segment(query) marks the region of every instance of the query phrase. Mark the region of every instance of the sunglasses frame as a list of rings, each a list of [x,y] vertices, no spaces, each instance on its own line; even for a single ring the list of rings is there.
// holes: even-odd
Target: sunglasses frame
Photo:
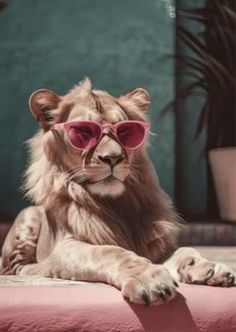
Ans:
[[[62,123],[59,123],[52,125],[51,130],[64,130],[66,133],[69,142],[72,147],[80,151],[87,151],[98,144],[101,139],[106,128],[111,129],[112,132],[116,138],[117,142],[125,149],[130,150],[134,150],[139,148],[143,143],[147,134],[148,130],[150,129],[150,125],[148,122],[142,121],[130,120],[126,120],[118,122],[115,124],[111,124],[107,123],[103,124],[99,122],[95,121],[84,120],[82,121],[74,121]],[[90,123],[97,125],[100,129],[101,131],[99,139],[91,139],[87,146],[84,148],[79,148],[74,145],[73,144],[70,139],[68,132],[70,128],[76,126],[76,124],[83,124],[81,123],[88,124],[92,124]],[[144,130],[144,136],[142,140],[136,147],[132,148],[128,148],[126,147],[121,143],[117,134],[117,131],[120,125],[124,124],[127,123],[136,123],[143,126]]]

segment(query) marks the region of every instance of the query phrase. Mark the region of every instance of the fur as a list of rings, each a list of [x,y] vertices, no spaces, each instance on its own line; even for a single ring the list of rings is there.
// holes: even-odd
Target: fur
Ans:
[[[91,82],[87,78],[62,97],[51,91],[43,89],[34,92],[30,99],[30,109],[42,128],[28,141],[29,153],[29,164],[25,174],[24,194],[36,205],[20,212],[4,243],[2,269],[2,274],[33,274],[80,280],[107,282],[121,289],[124,296],[137,303],[159,303],[174,297],[178,280],[201,283],[231,285],[234,281],[234,274],[228,267],[216,264],[203,259],[193,249],[179,250],[165,262],[166,266],[160,264],[174,251],[180,226],[179,219],[169,199],[160,187],[158,179],[145,151],[147,141],[137,150],[124,150],[116,140],[112,133],[104,131],[104,135],[95,147],[86,154],[73,148],[69,143],[66,134],[52,129],[52,124],[70,121],[93,120],[105,123],[116,123],[123,120],[135,120],[148,121],[147,110],[150,103],[149,94],[143,89],[136,89],[118,98],[112,96],[105,91],[93,90]],[[120,160],[112,167],[104,162],[104,156],[114,160]],[[197,268],[192,268],[192,261],[197,257]]]

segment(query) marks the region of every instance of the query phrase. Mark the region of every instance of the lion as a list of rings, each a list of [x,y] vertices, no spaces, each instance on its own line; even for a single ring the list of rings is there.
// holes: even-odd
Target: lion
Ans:
[[[156,174],[146,152],[148,142],[149,124],[147,112],[150,102],[150,96],[145,89],[137,88],[119,97],[113,97],[107,92],[93,89],[90,79],[86,78],[63,96],[45,89],[34,91],[29,100],[29,107],[40,126],[38,133],[28,141],[29,151],[29,165],[26,171],[24,188],[26,195],[34,204],[20,212],[6,238],[2,251],[2,274],[33,275],[83,281],[102,282],[112,285],[121,290],[124,297],[134,303],[159,304],[172,299],[176,294],[179,282],[210,285],[229,286],[234,284],[235,274],[228,266],[204,259],[197,250],[190,248],[177,248],[177,239],[181,224],[180,219],[167,195],[161,188]]]

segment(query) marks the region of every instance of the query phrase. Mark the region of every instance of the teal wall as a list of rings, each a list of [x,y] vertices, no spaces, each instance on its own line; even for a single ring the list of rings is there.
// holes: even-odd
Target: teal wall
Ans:
[[[35,131],[37,127],[27,108],[28,97],[33,90],[43,87],[54,90],[59,93],[63,94],[77,82],[87,75],[91,78],[96,88],[105,89],[116,95],[136,87],[145,87],[150,93],[152,98],[151,115],[153,131],[159,134],[151,139],[152,145],[149,150],[150,155],[159,173],[161,182],[165,190],[172,196],[174,191],[174,127],[172,113],[159,120],[158,115],[163,106],[174,97],[174,64],[172,60],[166,60],[164,56],[174,54],[174,21],[168,13],[165,2],[161,0],[118,0],[114,1],[108,0],[95,1],[91,0],[11,0],[8,7],[0,15],[0,122],[1,126],[0,137],[0,213],[13,216],[25,204],[20,191],[21,177],[26,164],[26,151],[24,143]]]
[[[207,197],[207,178],[206,161],[204,157],[204,150],[206,139],[206,133],[204,132],[195,140],[195,132],[196,126],[202,106],[204,103],[204,97],[198,95],[187,99],[184,103],[178,103],[176,111],[177,116],[176,155],[176,183],[175,187],[176,191],[176,203],[181,211],[185,216],[189,216],[193,218],[200,218],[205,217]],[[185,74],[184,68],[177,63],[176,90],[178,94],[182,87],[192,82],[191,78]],[[193,20],[185,19],[181,16],[177,16],[177,24],[184,26],[190,31],[197,33],[203,30],[203,26]],[[204,7],[206,0],[176,0],[177,9],[189,9],[199,7]],[[185,46],[178,37],[176,45],[176,52],[179,54],[185,54],[189,56],[194,56],[186,45]]]

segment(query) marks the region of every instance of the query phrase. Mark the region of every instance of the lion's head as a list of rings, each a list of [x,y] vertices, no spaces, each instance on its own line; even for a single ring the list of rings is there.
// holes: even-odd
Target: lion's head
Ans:
[[[143,89],[136,89],[122,96],[116,98],[106,92],[92,89],[91,82],[87,78],[64,96],[60,96],[49,90],[41,89],[33,93],[29,101],[30,109],[42,128],[37,133],[29,142],[30,157],[25,179],[25,188],[26,194],[36,205],[43,205],[50,221],[47,225],[54,229],[59,224],[81,239],[92,243],[107,244],[117,244],[150,257],[152,250],[155,257],[169,248],[176,237],[176,223],[177,217],[166,195],[160,188],[156,174],[145,152],[148,129],[147,111],[150,101],[148,93]],[[127,123],[142,125],[131,131],[122,124]],[[88,127],[87,123],[96,123],[96,129]],[[155,250],[157,238],[159,249]],[[150,242],[148,254],[146,244]],[[144,133],[141,128],[146,128]],[[152,249],[153,240],[155,244]]]
[[[126,120],[147,122],[146,114],[150,101],[148,92],[141,88],[133,90],[125,95],[117,98],[112,96],[106,92],[98,90],[92,90],[90,79],[85,79],[64,96],[60,96],[53,92],[45,89],[36,90],[31,96],[29,102],[30,110],[41,126],[39,133],[30,141],[31,153],[31,165],[27,172],[27,187],[29,196],[37,203],[41,203],[52,186],[61,186],[68,179],[82,185],[86,190],[95,195],[118,197],[125,191],[127,181],[134,181],[138,171],[136,167],[138,156],[144,153],[145,141],[136,149],[127,149],[121,145],[116,136],[109,128],[103,130],[102,135],[98,142],[85,153],[77,149],[71,144],[66,131],[62,130],[54,130],[56,124],[86,121],[95,121],[100,124],[116,124]],[[71,134],[76,135],[76,131]],[[60,174],[57,178],[55,174]]]

